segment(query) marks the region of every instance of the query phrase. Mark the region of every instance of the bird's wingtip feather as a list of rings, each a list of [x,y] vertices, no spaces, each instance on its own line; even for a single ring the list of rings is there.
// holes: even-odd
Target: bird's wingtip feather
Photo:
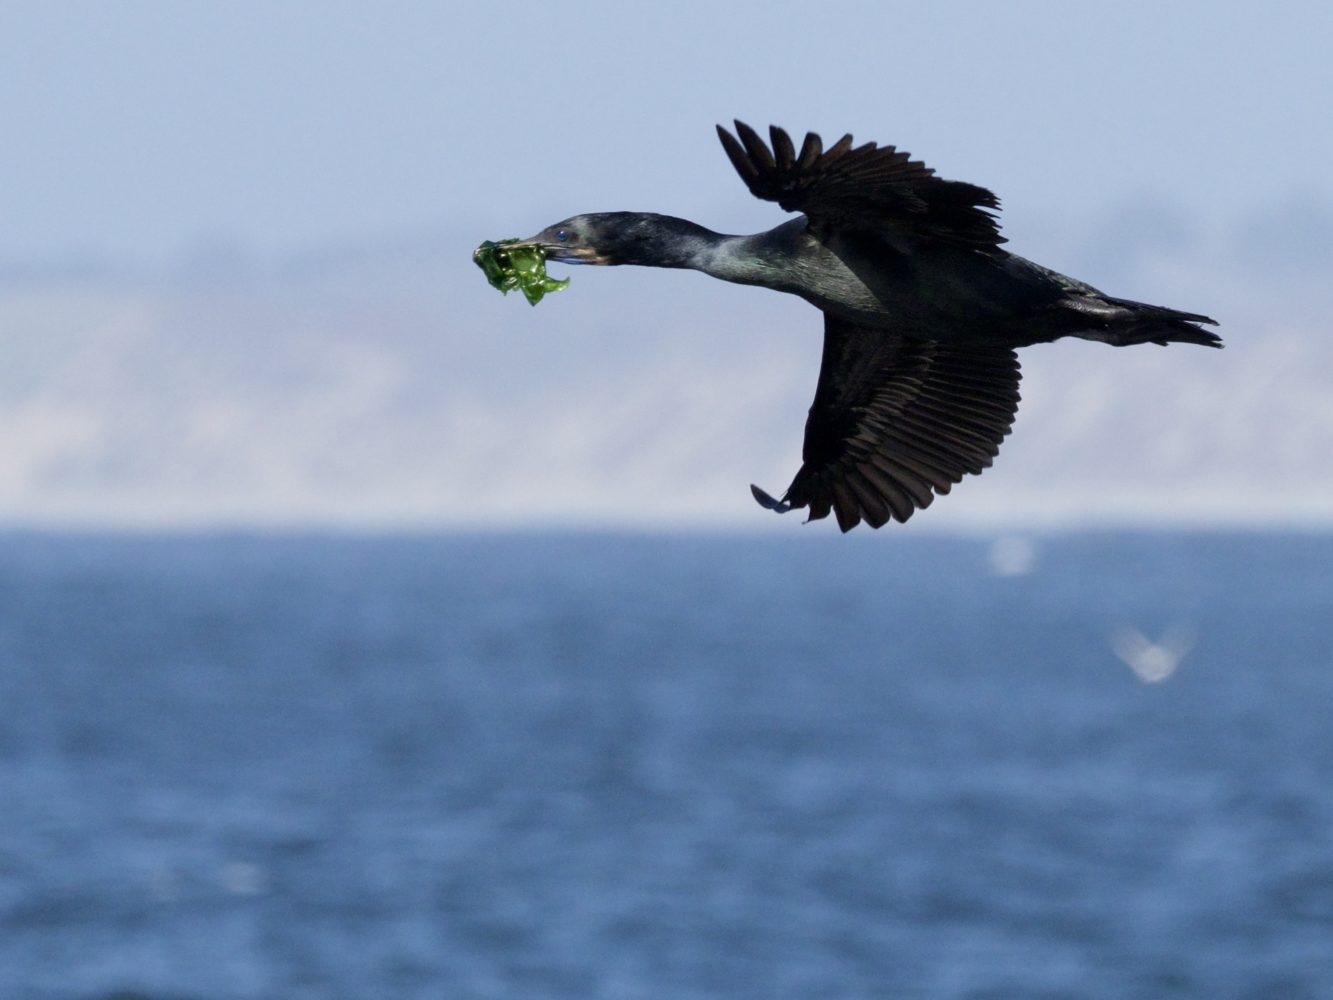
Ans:
[[[786,513],[792,509],[791,505],[777,500],[755,484],[751,484],[750,488],[753,496],[757,503],[767,509],[780,513]]]

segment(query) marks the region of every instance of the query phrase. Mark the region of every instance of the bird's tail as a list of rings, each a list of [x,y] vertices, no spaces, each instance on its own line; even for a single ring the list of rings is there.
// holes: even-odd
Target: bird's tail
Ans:
[[[1117,315],[1099,331],[1081,334],[1089,339],[1102,340],[1115,346],[1128,346],[1147,343],[1166,345],[1172,343],[1187,343],[1218,348],[1223,347],[1223,342],[1217,334],[1201,328],[1198,324],[1216,325],[1216,321],[1206,316],[1148,304],[1105,296],[1104,301],[1117,309]]]

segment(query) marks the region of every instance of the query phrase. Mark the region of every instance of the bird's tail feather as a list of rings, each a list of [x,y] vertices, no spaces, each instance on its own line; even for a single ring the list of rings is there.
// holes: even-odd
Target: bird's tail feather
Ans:
[[[1128,346],[1147,343],[1166,345],[1172,343],[1187,343],[1218,348],[1223,347],[1223,340],[1216,334],[1201,328],[1198,324],[1216,325],[1216,321],[1207,316],[1134,301],[1114,298],[1107,296],[1104,301],[1126,311],[1126,315],[1109,324],[1090,339],[1098,339],[1117,346]]]

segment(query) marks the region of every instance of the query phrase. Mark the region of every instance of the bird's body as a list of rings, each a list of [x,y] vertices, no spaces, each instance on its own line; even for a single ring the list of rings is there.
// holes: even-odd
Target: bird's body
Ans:
[[[1072,335],[1117,345],[1182,342],[1221,347],[1220,339],[1196,324],[1214,322],[1205,316],[1109,297],[1094,288],[1005,251],[992,212],[999,202],[982,187],[943,179],[892,147],[852,146],[849,135],[825,152],[817,135],[808,134],[799,154],[783,130],[771,129],[772,152],[752,130],[737,122],[739,141],[719,127],[724,148],[752,193],[803,214],[766,232],[747,236],[720,235],[686,220],[647,213],[612,212],[571,217],[533,237],[554,261],[691,268],[725,280],[798,295],[825,315],[825,346],[816,396],[807,421],[803,465],[781,502],[752,486],[759,503],[779,511],[808,506],[811,520],[834,513],[844,532],[863,520],[877,528],[891,519],[904,521],[963,477],[989,466],[1016,413],[1020,378],[1015,349]]]

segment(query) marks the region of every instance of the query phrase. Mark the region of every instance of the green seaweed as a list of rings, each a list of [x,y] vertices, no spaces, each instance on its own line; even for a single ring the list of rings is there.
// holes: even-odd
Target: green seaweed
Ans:
[[[517,239],[496,241],[485,241],[474,251],[473,260],[482,270],[490,284],[504,293],[517,289],[521,291],[531,305],[535,305],[548,293],[563,290],[569,285],[569,279],[557,280],[547,275],[545,267],[545,252],[538,244],[521,242]]]

